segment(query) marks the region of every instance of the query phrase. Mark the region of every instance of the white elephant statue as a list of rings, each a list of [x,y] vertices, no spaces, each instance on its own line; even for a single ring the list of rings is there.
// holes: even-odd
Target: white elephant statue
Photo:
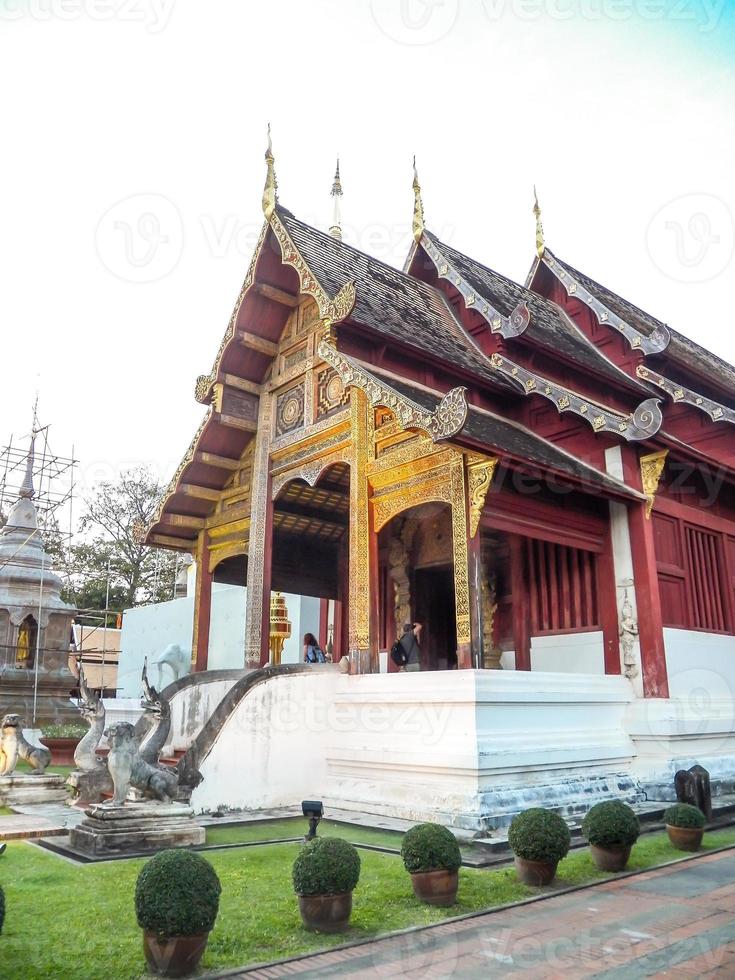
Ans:
[[[163,669],[166,665],[170,669],[173,675],[169,682],[175,681],[189,673],[191,668],[191,658],[189,653],[181,648],[178,644],[173,643],[168,645],[154,662],[158,669],[158,688],[163,689],[164,685]]]

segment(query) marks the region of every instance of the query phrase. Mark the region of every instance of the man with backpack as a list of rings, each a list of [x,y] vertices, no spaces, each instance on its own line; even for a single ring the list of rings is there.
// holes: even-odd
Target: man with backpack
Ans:
[[[400,670],[413,671],[421,670],[420,659],[420,636],[423,624],[417,623],[408,623],[403,626],[402,636],[394,644],[391,650],[391,657]]]

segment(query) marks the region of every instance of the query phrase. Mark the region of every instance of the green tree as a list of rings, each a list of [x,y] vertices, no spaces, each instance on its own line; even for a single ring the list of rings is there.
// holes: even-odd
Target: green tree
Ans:
[[[141,532],[152,520],[164,490],[147,467],[137,467],[123,472],[118,480],[101,482],[85,501],[85,510],[79,525],[82,538],[67,548],[66,562],[68,599],[81,609],[104,609],[109,576],[109,608],[120,609],[172,598],[177,564],[176,554],[147,547],[142,543]]]

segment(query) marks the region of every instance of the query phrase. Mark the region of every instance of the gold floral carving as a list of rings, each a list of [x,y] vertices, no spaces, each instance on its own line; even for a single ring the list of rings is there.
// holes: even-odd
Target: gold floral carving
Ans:
[[[351,514],[349,548],[349,650],[367,651],[370,646],[370,527],[368,507],[368,481],[366,471],[368,441],[367,420],[368,410],[366,396],[358,389],[353,389],[350,402],[352,441],[352,461],[350,479],[350,508]]]
[[[668,454],[668,449],[640,457],[639,461],[643,491],[647,499],[646,512],[646,517],[650,518],[659,484]]]
[[[475,462],[468,462],[467,473],[470,508],[469,519],[469,531],[472,538],[476,535],[487,494],[493,478],[498,462],[498,458],[488,458],[483,461]]]
[[[453,547],[457,642],[458,646],[471,643],[470,602],[468,555],[468,532],[464,461],[459,456],[450,466],[450,498],[452,518],[452,539]]]
[[[351,358],[339,352],[334,347],[322,340],[318,350],[319,355],[337,371],[346,387],[351,386],[361,389],[373,407],[385,407],[391,410],[404,429],[418,429],[427,433],[435,441],[451,438],[461,430],[466,420],[468,407],[465,395],[466,387],[452,388],[442,399],[433,412],[427,410],[381,381]]]
[[[354,281],[350,281],[343,285],[333,299],[329,303],[327,309],[326,314],[322,314],[329,323],[324,326],[333,329],[333,325],[347,318],[353,310],[356,300],[356,289]]]
[[[324,471],[336,463],[343,462],[349,463],[352,458],[349,447],[344,447],[335,452],[327,454],[298,467],[286,471],[273,478],[271,490],[271,497],[274,501],[285,485],[293,480],[300,479],[304,481],[310,486],[315,486]]]
[[[407,509],[430,502],[440,502],[451,503],[451,484],[447,477],[449,475],[445,469],[440,475],[430,474],[422,477],[418,477],[408,485],[402,485],[395,490],[374,499],[373,506],[374,531],[378,532],[393,518]]]
[[[274,395],[268,394],[261,397],[259,411],[258,428],[252,476],[250,528],[248,558],[246,612],[245,666],[253,668],[260,665],[262,641],[263,605],[265,598],[264,567],[265,547],[271,548],[273,542],[265,540],[268,520],[268,509],[271,505],[268,492],[269,474],[269,459]]]

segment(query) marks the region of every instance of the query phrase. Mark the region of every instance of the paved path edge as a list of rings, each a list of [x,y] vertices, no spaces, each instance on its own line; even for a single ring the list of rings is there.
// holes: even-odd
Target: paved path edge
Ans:
[[[570,886],[509,903],[450,917],[429,925],[420,925],[378,934],[370,937],[284,958],[270,960],[229,969],[219,972],[202,974],[199,980],[217,980],[221,978],[236,977],[252,972],[286,964],[307,961],[327,953],[363,947],[375,942],[399,936],[428,931],[452,923],[465,921],[515,908],[582,891],[685,863],[693,862],[706,857],[729,851],[735,850],[735,843],[708,850],[694,853],[659,864],[616,874],[612,877],[597,880],[584,884]]]

